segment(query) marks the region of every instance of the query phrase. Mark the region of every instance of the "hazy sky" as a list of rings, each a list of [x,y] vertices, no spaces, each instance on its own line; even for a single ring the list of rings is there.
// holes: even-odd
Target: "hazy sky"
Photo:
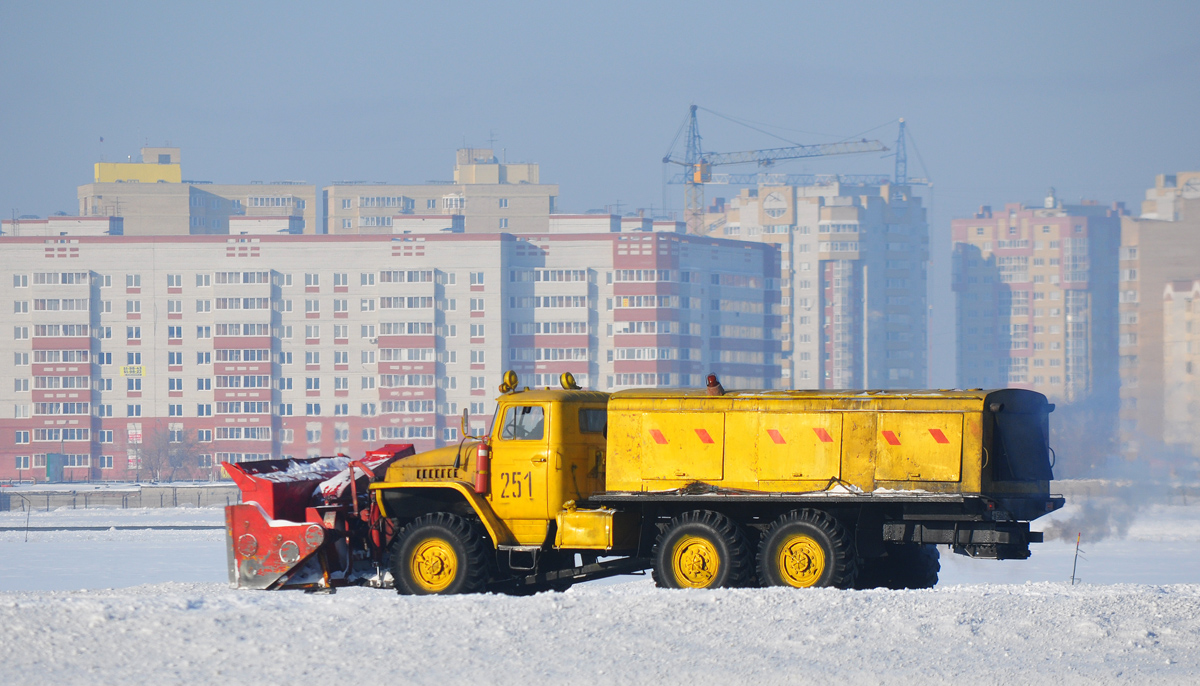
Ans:
[[[504,148],[509,161],[539,161],[543,181],[561,184],[560,209],[577,212],[621,202],[622,209],[662,205],[662,157],[692,102],[733,117],[766,124],[797,142],[824,142],[906,118],[935,189],[933,223],[934,360],[952,358],[952,302],[947,289],[948,222],[983,205],[1038,200],[1051,185],[1069,202],[1083,197],[1136,204],[1157,173],[1200,168],[1200,2],[814,3],[692,2],[680,3],[163,3],[4,2],[0,13],[0,215],[77,212],[76,185],[90,181],[93,162],[123,160],[145,143],[181,146],[185,178],[227,183],[290,179],[321,185],[344,179],[415,183],[451,177],[453,150],[463,144]],[[778,145],[779,141],[701,112],[706,149],[724,151]],[[867,156],[796,162],[781,171],[890,173],[891,159]],[[934,384],[952,383],[953,365],[934,363]],[[892,144],[893,124],[870,133]],[[683,192],[671,186],[670,205],[678,210]],[[910,175],[924,173],[910,147]]]

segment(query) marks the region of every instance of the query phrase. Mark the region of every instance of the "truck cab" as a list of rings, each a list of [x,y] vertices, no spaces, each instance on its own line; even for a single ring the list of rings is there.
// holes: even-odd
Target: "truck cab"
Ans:
[[[489,503],[498,517],[505,522],[517,545],[540,546],[547,542],[551,524],[566,503],[581,501],[604,489],[605,435],[607,393],[571,390],[531,390],[505,394],[499,398],[489,438],[491,453]]]

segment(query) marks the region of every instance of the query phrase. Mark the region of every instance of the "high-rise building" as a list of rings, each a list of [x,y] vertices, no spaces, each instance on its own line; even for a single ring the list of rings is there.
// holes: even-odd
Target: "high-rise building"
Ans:
[[[1200,416],[1200,279],[1188,281],[1168,282],[1163,291],[1163,348],[1164,370],[1163,405],[1163,441],[1168,447],[1181,449],[1194,458],[1200,458],[1200,431],[1196,431],[1196,418]]]
[[[453,181],[405,185],[348,181],[336,183],[323,189],[324,207],[323,232],[331,234],[378,234],[405,233],[405,225],[418,220],[435,221],[458,215],[466,233],[546,233],[550,231],[549,216],[556,213],[557,184],[540,184],[538,164],[500,162],[491,149],[465,148],[457,151]]]
[[[1164,351],[1163,293],[1168,284],[1175,281],[1190,281],[1200,277],[1200,171],[1157,175],[1154,187],[1147,190],[1140,217],[1122,217],[1119,277],[1120,449],[1125,459],[1152,458],[1164,442],[1164,389],[1166,385]]]
[[[706,212],[704,225],[709,235],[777,245],[781,252],[781,364],[785,384],[791,388],[899,388],[924,387],[927,375],[927,319],[926,286],[929,255],[926,211],[909,185],[845,183],[833,176],[828,182],[801,186],[767,185],[746,189],[727,203],[720,199]]]
[[[462,410],[470,414],[472,432],[489,422],[493,398],[504,370],[515,369],[525,386],[555,385],[568,370],[585,387],[609,390],[640,386],[701,386],[712,371],[730,388],[779,388],[779,252],[774,246],[680,234],[676,223],[628,222],[605,214],[555,218],[556,232],[530,234],[441,232],[395,236],[0,236],[0,298],[13,312],[0,336],[0,479],[44,479],[47,453],[66,454],[65,477],[72,480],[134,478],[161,447],[194,450],[207,474],[215,462],[342,452],[353,455],[384,442],[411,442],[422,450],[458,440]]]
[[[79,213],[80,217],[117,217],[122,220],[125,236],[265,233],[318,233],[315,186],[293,181],[239,184],[220,184],[182,179],[180,148],[142,148],[140,162],[95,164],[93,183],[78,186]]]
[[[1036,390],[1059,402],[1075,402],[1091,397],[1114,399],[1117,390],[1116,319],[1117,251],[1123,207],[1093,204],[1064,205],[1051,190],[1041,208],[1008,203],[999,213],[986,206],[972,218],[953,220],[953,285],[957,301],[957,383],[963,387],[1016,387]]]

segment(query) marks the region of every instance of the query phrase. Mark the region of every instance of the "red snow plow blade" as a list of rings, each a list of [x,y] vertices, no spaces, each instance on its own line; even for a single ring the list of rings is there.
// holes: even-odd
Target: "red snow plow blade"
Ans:
[[[227,463],[223,466],[242,491],[242,503],[226,507],[227,552],[230,586],[237,588],[270,589],[293,588],[327,588],[361,583],[379,575],[380,554],[392,534],[368,493],[367,484],[382,476],[391,462],[415,453],[411,444],[391,444],[367,453],[360,461],[343,456]]]

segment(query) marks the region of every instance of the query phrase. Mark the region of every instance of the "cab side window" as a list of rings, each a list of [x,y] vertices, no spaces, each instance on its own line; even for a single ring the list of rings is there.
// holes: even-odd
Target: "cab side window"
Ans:
[[[511,406],[505,411],[501,431],[501,440],[542,440],[544,436],[544,409],[540,406]]]
[[[579,410],[579,423],[581,433],[599,433],[606,436],[607,410],[603,409],[595,409],[585,408]]]

